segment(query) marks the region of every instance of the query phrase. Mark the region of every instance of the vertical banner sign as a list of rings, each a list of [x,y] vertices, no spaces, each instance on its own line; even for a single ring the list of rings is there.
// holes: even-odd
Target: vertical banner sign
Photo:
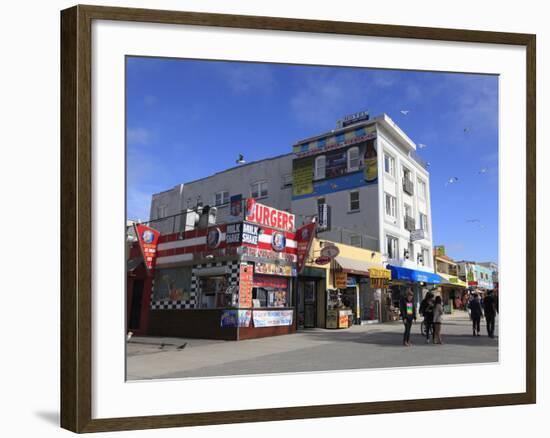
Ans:
[[[303,159],[293,160],[293,196],[299,196],[313,193],[313,180],[314,174],[313,170],[314,160],[311,156]]]
[[[135,230],[142,253],[148,275],[152,275],[154,269],[157,252],[157,248],[160,232],[142,224],[135,224]]]
[[[325,203],[318,205],[318,213],[317,230],[321,232],[330,230],[330,206]]]
[[[303,226],[298,229],[296,233],[297,249],[297,270],[299,274],[302,271],[305,264],[306,258],[309,253],[311,245],[314,235],[315,227],[315,223],[311,223]]]
[[[253,277],[253,266],[245,263],[241,263],[240,266],[239,289],[239,308],[248,308],[252,307],[252,299]]]
[[[234,195],[230,197],[230,220],[233,221],[238,221],[243,219],[243,213],[242,194],[237,194],[239,195]]]

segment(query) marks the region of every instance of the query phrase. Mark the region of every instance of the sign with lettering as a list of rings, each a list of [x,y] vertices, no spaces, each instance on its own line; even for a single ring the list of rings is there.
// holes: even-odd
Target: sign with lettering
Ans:
[[[356,113],[345,116],[342,120],[342,127],[343,127],[356,123],[360,121],[368,120],[369,119],[369,115],[368,111],[362,111]]]
[[[293,310],[254,310],[252,318],[253,318],[254,327],[260,327],[283,326],[288,326],[292,325],[293,319]]]
[[[160,232],[147,226],[140,224],[134,224],[135,233],[138,238],[139,245],[142,253],[148,275],[152,275],[157,255],[157,249]]]
[[[246,221],[265,226],[285,231],[294,231],[295,227],[295,215],[291,213],[273,208],[256,202],[254,198],[247,198],[245,217]]]
[[[320,232],[329,231],[331,227],[330,220],[330,207],[327,203],[323,203],[318,205],[318,211],[317,230]]]
[[[327,257],[334,258],[338,256],[340,252],[339,248],[335,245],[331,244],[324,246],[321,250],[321,255]]]
[[[254,271],[258,274],[278,275],[285,276],[292,276],[292,267],[288,265],[279,265],[274,263],[270,263],[256,262],[255,265]]]
[[[310,250],[312,239],[313,241],[315,230],[315,223],[311,223],[303,226],[298,229],[296,233],[297,251],[297,270],[299,274],[301,272],[305,264],[305,262]]]
[[[313,191],[313,157],[303,159],[299,160],[293,160],[293,196],[299,196],[312,193]]]
[[[243,308],[247,308],[252,307],[252,300],[253,278],[253,266],[245,263],[240,263],[239,289],[239,307]]]
[[[338,289],[345,289],[347,288],[347,284],[348,276],[346,272],[336,272],[335,275],[335,287]]]

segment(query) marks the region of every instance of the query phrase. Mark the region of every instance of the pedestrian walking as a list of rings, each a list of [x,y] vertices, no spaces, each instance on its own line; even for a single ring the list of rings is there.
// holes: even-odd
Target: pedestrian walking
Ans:
[[[436,344],[443,344],[441,337],[441,330],[443,315],[444,311],[441,297],[437,296],[435,299],[433,314],[433,328],[434,326],[433,343]]]
[[[486,322],[488,335],[490,338],[494,338],[495,321],[496,315],[498,311],[495,297],[492,290],[489,290],[483,304],[483,308]]]
[[[410,339],[411,328],[414,320],[416,322],[416,309],[415,304],[413,299],[414,295],[412,291],[408,290],[404,299],[401,300],[400,310],[402,319],[404,324],[404,328],[403,343],[404,346],[411,346]]]
[[[481,317],[483,316],[483,312],[482,307],[480,301],[479,294],[475,293],[472,300],[470,302],[469,307],[470,311],[470,315],[472,322],[473,336],[480,336],[480,325]]]
[[[428,292],[423,302],[423,307],[421,304],[421,309],[424,319],[424,323],[426,330],[426,343],[429,343],[430,337],[431,335],[433,338],[434,304],[434,296],[432,292]]]

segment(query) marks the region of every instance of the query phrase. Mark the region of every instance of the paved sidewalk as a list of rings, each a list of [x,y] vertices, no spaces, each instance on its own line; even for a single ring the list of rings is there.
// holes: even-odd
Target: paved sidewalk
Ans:
[[[240,341],[226,341],[195,339],[134,337],[127,344],[127,380],[256,374],[373,368],[494,362],[498,360],[498,337],[492,340],[486,336],[485,326],[482,322],[482,337],[472,337],[470,321],[465,311],[446,316],[442,332],[444,345],[425,344],[425,337],[420,336],[420,321],[413,326],[411,339],[414,345],[408,348],[402,346],[402,322],[356,326],[342,330],[313,329],[300,331],[296,334]]]

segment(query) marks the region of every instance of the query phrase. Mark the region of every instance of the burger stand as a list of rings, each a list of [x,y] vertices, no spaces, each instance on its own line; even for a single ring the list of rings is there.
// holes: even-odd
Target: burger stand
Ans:
[[[297,305],[299,323],[297,328],[321,327],[331,329],[347,328],[354,324],[361,324],[380,321],[381,303],[382,290],[386,288],[390,279],[390,271],[384,268],[380,252],[314,238],[311,244],[302,270],[299,275]],[[310,317],[308,310],[308,303],[315,311],[315,315]],[[302,290],[304,294],[304,307],[300,305]]]
[[[142,294],[149,299],[148,315],[144,319],[147,323],[144,331],[147,335],[236,340],[293,333],[296,329],[296,317],[293,302],[293,280],[296,276],[296,246],[294,224],[294,215],[255,202],[253,198],[248,198],[246,204],[243,221],[214,225],[159,237],[154,268],[149,271],[152,278],[152,289]]]

